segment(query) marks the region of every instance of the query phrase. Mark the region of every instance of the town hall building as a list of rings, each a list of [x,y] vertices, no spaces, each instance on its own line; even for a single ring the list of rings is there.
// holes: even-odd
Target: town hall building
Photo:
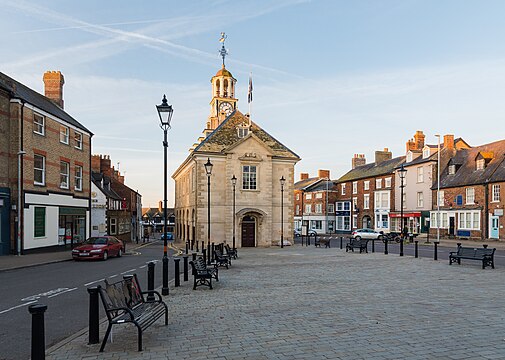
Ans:
[[[249,114],[244,114],[238,110],[238,101],[236,97],[236,80],[225,66],[224,36],[221,52],[223,59],[222,67],[211,80],[212,88],[211,110],[203,134],[192,147],[188,156],[172,176],[175,182],[176,237],[184,241],[207,241],[210,227],[210,242],[220,243],[224,242],[232,246],[235,237],[235,247],[267,247],[279,244],[281,238],[292,243],[293,239],[293,215],[294,166],[301,158],[269,134],[250,118]],[[212,164],[212,171],[209,177],[204,164]],[[210,224],[209,219],[209,191],[210,193]]]

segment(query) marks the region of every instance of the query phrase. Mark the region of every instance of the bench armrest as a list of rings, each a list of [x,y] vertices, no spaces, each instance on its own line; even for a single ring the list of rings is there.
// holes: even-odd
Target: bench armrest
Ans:
[[[153,290],[151,291],[143,291],[140,293],[147,295],[151,294],[155,294],[158,298],[159,299],[155,299],[154,302],[158,302],[162,302],[162,297],[160,293],[157,291]],[[148,302],[152,302],[154,301],[145,301]]]

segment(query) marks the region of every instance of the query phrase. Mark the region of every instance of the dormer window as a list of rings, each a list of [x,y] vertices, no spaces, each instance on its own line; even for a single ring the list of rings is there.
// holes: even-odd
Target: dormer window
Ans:
[[[480,159],[476,161],[476,170],[483,170],[485,167],[485,159]]]
[[[456,165],[449,165],[448,170],[448,174],[450,175],[454,175],[456,172]]]
[[[429,148],[425,148],[423,151],[423,159],[428,158],[430,155],[430,150]]]
[[[409,151],[407,154],[407,158],[406,162],[411,162],[413,160],[413,156],[412,152]]]
[[[237,133],[239,138],[243,138],[247,136],[249,133],[249,127],[245,124],[243,124],[237,127]]]

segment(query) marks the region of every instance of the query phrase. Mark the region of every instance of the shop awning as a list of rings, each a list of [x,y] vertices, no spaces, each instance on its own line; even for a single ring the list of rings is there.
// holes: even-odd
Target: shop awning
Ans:
[[[403,216],[404,218],[417,217],[421,217],[421,212],[403,212]],[[391,218],[399,218],[401,217],[401,213],[400,212],[396,212],[394,213],[390,213],[389,216]]]

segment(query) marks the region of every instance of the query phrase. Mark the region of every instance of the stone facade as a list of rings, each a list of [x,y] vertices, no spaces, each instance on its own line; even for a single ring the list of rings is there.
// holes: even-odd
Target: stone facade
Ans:
[[[213,96],[211,103],[211,110],[204,134],[191,149],[189,155],[172,176],[175,181],[176,238],[186,241],[208,241],[208,232],[210,227],[210,242],[220,243],[225,242],[232,245],[235,233],[235,247],[252,246],[269,246],[279,243],[281,236],[289,241],[293,240],[293,203],[294,165],[300,160],[298,156],[272,137],[257,124],[237,109],[233,91],[225,92],[217,90],[219,78],[221,84],[226,83],[234,86],[235,80],[229,71],[223,67],[212,80]],[[209,160],[213,165],[212,174],[210,178],[210,224],[208,220],[209,200],[208,179],[204,165]],[[237,180],[234,192],[231,179],[234,175]],[[232,108],[224,106],[221,112],[221,104],[226,103],[233,104]],[[280,181],[282,176],[286,181],[282,188]]]

